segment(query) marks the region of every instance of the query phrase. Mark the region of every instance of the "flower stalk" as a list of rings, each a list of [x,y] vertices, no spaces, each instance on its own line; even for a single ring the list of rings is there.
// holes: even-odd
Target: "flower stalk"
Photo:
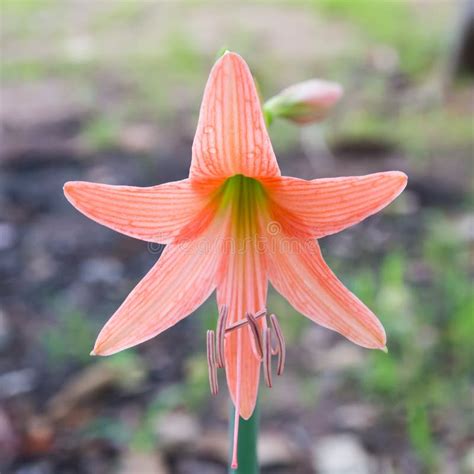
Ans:
[[[233,444],[235,438],[234,434],[235,422],[235,409],[232,403],[230,403],[230,412],[229,435],[230,444],[229,459],[229,474],[259,474],[257,446],[259,427],[259,405],[257,400],[255,409],[251,417],[247,420],[240,418],[238,424],[238,438],[239,442],[237,452],[238,464],[237,468],[233,467],[233,457],[234,448]]]

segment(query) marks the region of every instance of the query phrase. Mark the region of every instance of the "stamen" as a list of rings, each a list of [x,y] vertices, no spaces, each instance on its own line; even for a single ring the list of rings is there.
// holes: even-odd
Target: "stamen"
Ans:
[[[282,331],[277,318],[275,314],[271,314],[270,317],[271,324],[276,336],[277,342],[278,363],[277,368],[277,374],[278,376],[282,375],[284,370],[286,357],[286,346],[283,335]]]
[[[207,330],[207,358],[209,373],[209,381],[211,393],[212,395],[216,395],[218,392],[218,382],[216,361],[215,346],[215,333],[211,330]]]
[[[248,325],[252,337],[251,342],[252,350],[257,358],[263,362],[263,369],[265,382],[268,387],[272,388],[272,357],[278,355],[277,375],[282,375],[284,370],[286,357],[286,347],[281,327],[275,314],[268,315],[266,309],[260,311],[254,314],[247,312],[244,318],[227,327],[228,313],[228,305],[222,305],[219,312],[216,332],[212,330],[207,330],[207,358],[209,373],[209,382],[212,395],[216,395],[219,389],[218,384],[217,368],[225,368],[225,338],[227,333],[241,328]],[[237,331],[237,370],[234,430],[234,434],[232,457],[232,469],[237,469],[238,453],[238,433],[240,416],[238,411],[240,404],[241,382],[242,331]],[[258,323],[258,318],[269,317],[262,329]],[[276,347],[272,341],[274,332],[276,341]]]
[[[217,331],[216,354],[216,360],[218,368],[224,368],[225,364],[224,353],[226,325],[228,314],[228,309],[227,305],[222,305],[220,309],[217,324]]]
[[[251,313],[247,313],[246,315],[248,322],[250,328],[253,336],[253,342],[254,342],[253,346],[256,352],[256,356],[261,360],[263,357],[263,348],[262,341],[259,328],[257,322],[255,318]]]
[[[265,328],[263,332],[263,346],[264,354],[263,361],[264,373],[264,377],[266,385],[270,388],[272,387],[272,375],[271,360],[272,356],[271,337],[271,328]]]
[[[225,332],[229,332],[237,329],[248,324],[248,320],[246,319],[242,319],[244,320],[240,320],[233,324],[228,327]],[[255,314],[254,319],[258,319],[267,315],[266,309],[260,311]]]

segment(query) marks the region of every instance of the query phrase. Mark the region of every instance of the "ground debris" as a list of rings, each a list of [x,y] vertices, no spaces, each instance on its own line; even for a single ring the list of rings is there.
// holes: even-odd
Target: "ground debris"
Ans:
[[[314,467],[319,474],[375,474],[373,462],[362,446],[357,437],[349,434],[339,434],[335,435],[325,436],[318,439],[315,444],[313,450]]]
[[[195,417],[187,413],[179,411],[171,412],[159,417],[156,423],[155,432],[160,449],[168,453],[180,452],[184,449],[190,450],[196,441],[200,436],[200,428],[198,422]]]
[[[292,472],[290,468],[295,468],[304,464],[305,456],[301,449],[297,446],[287,437],[282,434],[274,433],[264,433],[260,437],[258,443],[258,455],[261,466],[266,469],[284,468],[288,469],[288,472]]]
[[[24,435],[21,442],[22,443],[21,450],[22,454],[28,456],[38,456],[50,453],[54,445],[55,431],[51,422],[46,416],[34,415],[28,421],[26,426]]]
[[[130,367],[130,363],[123,367],[103,362],[99,362],[87,367],[72,377],[52,399],[48,402],[48,413],[54,421],[61,421],[82,405],[95,399],[108,390],[116,388],[131,390],[136,384],[140,384],[143,379],[144,374],[138,367]]]
[[[29,368],[23,369],[5,373],[0,375],[0,399],[5,399],[29,392],[34,389],[36,375],[34,370]]]
[[[120,467],[117,474],[168,474],[170,472],[163,459],[160,453],[156,452],[143,452],[131,449],[123,453],[120,463]]]

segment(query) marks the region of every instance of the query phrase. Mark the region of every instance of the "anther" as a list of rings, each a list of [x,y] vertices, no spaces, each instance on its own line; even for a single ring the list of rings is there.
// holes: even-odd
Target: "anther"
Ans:
[[[227,328],[225,332],[230,332],[248,324],[248,322],[247,318],[238,321]],[[266,313],[266,309],[260,311],[255,314],[254,319],[256,320],[262,317],[266,316],[267,312]]]
[[[216,352],[216,362],[218,368],[224,368],[225,364],[224,355],[226,325],[228,314],[228,308],[226,305],[222,305],[220,309],[217,324],[217,329]]]
[[[255,349],[257,358],[262,359],[263,357],[263,349],[262,340],[260,332],[256,318],[251,313],[247,313],[246,315],[251,332],[253,336],[253,340],[254,344],[253,345]]]
[[[263,350],[264,354],[263,361],[264,373],[264,377],[266,385],[270,388],[272,387],[272,376],[271,357],[272,359],[271,329],[266,327],[263,332]]]
[[[207,358],[209,373],[209,380],[210,388],[212,395],[216,395],[218,392],[218,385],[217,370],[215,348],[215,332],[211,330],[207,330]]]
[[[276,336],[277,342],[277,346],[276,351],[278,355],[277,375],[279,376],[282,375],[284,370],[286,357],[286,347],[282,331],[277,318],[275,314],[271,314],[270,317],[271,324]]]

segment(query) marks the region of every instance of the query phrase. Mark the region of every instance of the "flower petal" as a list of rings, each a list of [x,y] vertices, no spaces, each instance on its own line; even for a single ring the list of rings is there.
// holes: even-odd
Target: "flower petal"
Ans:
[[[276,235],[269,235],[268,272],[270,281],[277,291],[283,295],[295,309],[315,322],[323,326],[336,331],[362,347],[383,349],[387,340],[383,327],[375,315],[354,295],[340,282],[324,261],[317,242],[312,239],[305,240],[294,238],[288,238],[280,233]]]
[[[148,340],[172,326],[191,313],[207,299],[215,288],[215,279],[218,262],[217,253],[220,240],[219,235],[210,230],[200,238],[186,243],[168,245],[164,250],[159,260],[144,278],[132,291],[124,302],[101,330],[96,342],[93,353],[99,355],[109,355]]]
[[[282,224],[286,233],[295,236],[320,238],[342,230],[361,221],[385,207],[397,197],[405,187],[407,182],[407,177],[403,172],[391,171],[355,177],[348,177],[320,179],[309,181],[287,177],[265,180],[264,184],[273,202],[274,219]]]
[[[257,239],[248,238],[240,242],[234,239],[228,239],[228,244],[224,250],[223,257],[217,289],[217,298],[218,306],[227,305],[228,309],[228,325],[245,318],[246,313],[250,312],[254,314],[265,307],[267,291],[267,280],[265,262],[263,254],[258,251]],[[249,419],[254,410],[258,394],[259,378],[261,361],[257,359],[252,348],[252,336],[248,325],[240,329],[232,331],[226,335],[225,348],[226,371],[227,381],[232,399],[240,414],[245,419]],[[258,325],[263,328],[264,321],[259,318]]]
[[[190,174],[191,179],[200,179],[208,177],[227,177],[237,174],[241,174],[251,177],[276,176],[280,174],[278,166],[265,125],[260,102],[250,70],[244,60],[238,54],[227,52],[215,64],[210,74],[203,97],[197,129],[193,145],[193,153]]]
[[[167,243],[171,242],[184,234],[189,238],[196,237],[205,227],[204,223],[208,224],[213,215],[211,206],[207,206],[208,200],[208,190],[200,187],[198,183],[192,183],[188,180],[183,180],[150,187],[117,186],[104,184],[84,182],[69,182],[64,185],[64,192],[67,198],[74,207],[91,219],[123,234],[143,240],[152,242]]]

